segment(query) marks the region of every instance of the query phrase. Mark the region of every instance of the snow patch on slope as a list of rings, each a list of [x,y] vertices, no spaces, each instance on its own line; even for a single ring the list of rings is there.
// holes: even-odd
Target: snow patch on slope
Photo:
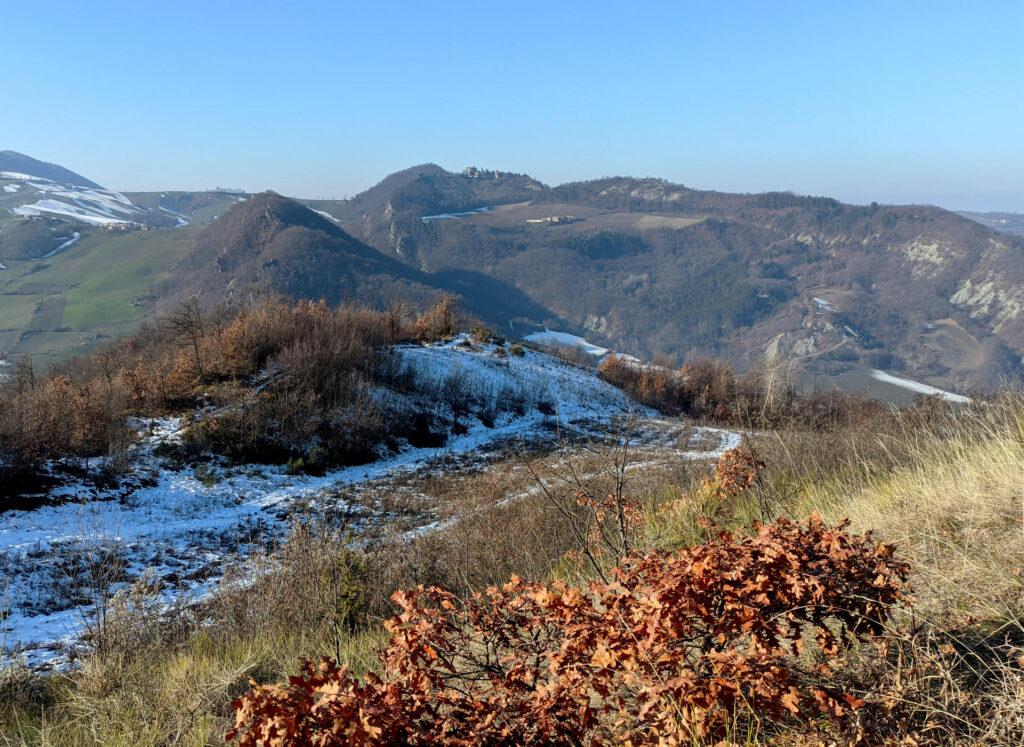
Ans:
[[[189,220],[182,214],[167,208],[161,205],[159,209],[175,218],[177,221],[178,228],[189,225]]]
[[[23,217],[53,216],[99,226],[120,223],[137,223],[143,211],[135,205],[123,194],[103,189],[63,185],[43,178],[21,175],[28,182],[27,186],[43,197],[35,202],[12,208],[10,212]],[[0,172],[0,176],[14,179],[13,172]]]
[[[541,345],[577,348],[586,354],[600,358],[610,353],[609,349],[592,344],[584,338],[564,332],[553,331],[546,329],[542,332],[537,332],[526,336],[524,340]]]
[[[493,209],[488,206],[467,211],[451,213],[444,213],[426,216],[421,216],[421,222],[426,223],[441,220],[460,220],[465,217],[488,212]]]
[[[81,238],[81,234],[78,232],[73,232],[72,236],[50,252],[42,257],[43,260],[51,257],[71,246]]]
[[[310,208],[313,212],[335,223],[340,223],[340,221],[328,212],[323,211]]]
[[[879,370],[872,370],[870,375],[876,380],[895,385],[905,389],[927,395],[938,395],[949,402],[967,403],[971,401],[968,397],[950,392],[916,381],[898,376]]]

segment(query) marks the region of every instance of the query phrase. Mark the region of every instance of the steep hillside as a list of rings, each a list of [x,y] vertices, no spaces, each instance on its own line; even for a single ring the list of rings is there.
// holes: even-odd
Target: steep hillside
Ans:
[[[347,201],[304,201],[309,207],[326,213],[350,230],[355,230],[365,240],[374,239],[374,245],[386,244],[400,255],[411,259],[406,233],[402,226],[402,218],[412,214],[416,216],[437,216],[475,210],[492,205],[512,203],[533,199],[547,188],[527,175],[506,172],[482,170],[470,166],[459,174],[451,173],[434,164],[423,164],[389,175],[377,185]]]
[[[851,206],[832,199],[780,193],[749,195],[694,190],[660,180],[617,177],[547,188],[534,182],[533,194],[439,207],[429,191],[399,186],[389,201],[381,194],[386,182],[369,191],[384,208],[358,218],[339,213],[346,228],[373,245],[425,271],[467,270],[501,279],[599,343],[646,357],[661,353],[680,357],[695,349],[725,355],[749,366],[768,353],[803,370],[834,375],[858,367],[893,369],[948,384],[990,383],[1019,369],[1024,347],[1024,242],[950,212],[930,206]],[[416,178],[434,184],[444,178],[432,173]]]
[[[206,306],[221,303],[237,306],[258,298],[281,294],[292,298],[325,299],[332,304],[351,299],[379,307],[395,302],[425,303],[443,293],[459,295],[464,310],[497,324],[524,317],[529,325],[558,320],[519,292],[496,279],[455,270],[430,275],[382,253],[346,233],[335,221],[295,201],[270,192],[239,202],[197,236],[192,253],[173,269],[172,278],[158,290],[165,308],[183,298],[196,297]]]
[[[174,282],[160,293],[172,301],[195,295],[204,305],[224,303],[230,306],[248,303],[253,298],[282,294],[296,298],[324,298],[333,303],[349,298],[397,299],[407,294],[416,297],[427,296],[433,290],[419,281],[418,272],[352,238],[333,223],[294,201],[272,193],[263,193],[237,204],[197,236],[192,253],[176,267]]]
[[[87,188],[102,189],[100,185],[68,169],[56,164],[41,161],[26,155],[10,150],[0,151],[0,171],[12,172],[42,178],[50,181]]]
[[[209,223],[249,195],[232,191],[122,193],[106,189],[87,179],[58,165],[46,163],[9,151],[0,152],[0,259],[17,260],[44,259],[63,251],[81,238],[100,229],[112,232],[120,232],[181,227],[195,223]]]

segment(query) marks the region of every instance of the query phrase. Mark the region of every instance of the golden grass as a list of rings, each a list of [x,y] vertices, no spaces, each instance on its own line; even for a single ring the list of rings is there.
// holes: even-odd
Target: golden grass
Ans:
[[[873,678],[879,697],[898,692],[915,720],[906,729],[934,722],[946,725],[937,744],[1017,744],[1024,731],[1024,671],[1004,655],[1024,639],[1024,400],[1009,398],[925,421],[899,420],[887,428],[829,435],[761,434],[751,442],[769,464],[761,491],[717,508],[702,500],[699,469],[658,466],[639,471],[631,486],[651,498],[639,539],[641,545],[669,549],[701,541],[708,531],[699,520],[718,509],[725,524],[741,527],[769,512],[801,517],[816,511],[831,523],[848,517],[856,531],[872,530],[913,564],[914,605],[892,638],[900,659],[868,658],[850,665]],[[244,692],[251,678],[264,682],[283,680],[301,656],[333,655],[335,645],[323,632],[296,629],[285,620],[273,620],[262,630],[199,630],[180,645],[119,658],[93,659],[79,672],[49,682],[52,704],[45,709],[0,704],[0,745],[220,745],[231,717],[230,701]],[[512,467],[430,486],[427,492],[440,499],[449,488],[449,508],[465,517],[449,531],[417,543],[400,576],[428,580],[436,574],[470,588],[507,572],[543,573],[554,562],[553,575],[583,582],[587,570],[559,562],[552,546],[542,559],[531,546],[565,540],[544,512],[530,512],[528,498],[486,512],[486,504],[502,495],[523,494],[530,485],[520,469]],[[344,639],[342,656],[357,672],[372,668],[384,633],[376,628]],[[538,463],[558,471],[564,456],[551,455]],[[795,733],[780,743],[806,743],[807,735]],[[952,660],[941,651],[952,643],[958,650]],[[739,741],[755,744],[761,739],[742,734]]]
[[[991,410],[966,414],[951,436],[940,433],[905,433],[900,466],[878,474],[867,467],[803,486],[790,511],[797,514],[816,512],[833,521],[847,516],[857,530],[873,529],[882,540],[894,543],[913,566],[916,610],[945,623],[966,621],[968,617],[996,622],[1016,621],[1024,610],[1024,408],[1017,400],[994,405]]]
[[[51,683],[54,705],[40,714],[18,709],[0,712],[0,745],[34,744],[49,747],[100,745],[143,747],[162,745],[220,745],[232,718],[230,703],[249,689],[249,680],[274,681],[287,677],[302,655],[326,655],[334,649],[325,641],[312,641],[299,630],[287,635],[280,625],[268,625],[268,633],[246,639],[238,638],[220,639],[199,632],[178,650],[137,652],[129,658],[91,658],[81,670]],[[358,673],[374,665],[376,651],[383,643],[383,631],[373,631],[348,637],[342,650],[342,661]]]

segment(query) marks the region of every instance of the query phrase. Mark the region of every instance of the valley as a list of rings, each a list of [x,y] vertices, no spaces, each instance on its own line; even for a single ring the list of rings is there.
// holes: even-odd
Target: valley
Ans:
[[[1021,747],[1024,743],[1024,101],[1024,3],[646,3],[127,3],[58,1],[3,6],[4,114],[0,119],[0,747]]]
[[[3,626],[5,656],[37,668],[66,668],[88,649],[98,611],[141,582],[159,589],[158,604],[200,609],[223,584],[249,584],[273,567],[296,522],[316,519],[345,527],[358,545],[411,540],[439,530],[487,504],[459,505],[460,482],[492,486],[496,507],[547,489],[536,476],[620,443],[632,450],[629,468],[653,476],[697,465],[701,470],[741,443],[744,431],[684,417],[668,418],[608,383],[603,364],[612,359],[645,375],[683,381],[670,359],[714,353],[815,394],[839,388],[903,406],[926,394],[960,405],[971,401],[951,389],[1017,370],[1010,360],[1021,342],[1010,281],[1017,269],[1002,256],[1016,240],[995,238],[936,209],[853,207],[818,198],[708,194],[654,180],[615,179],[550,188],[520,174],[453,174],[429,165],[396,174],[350,201],[297,201],[271,193],[111,193],[72,173],[62,185],[38,175],[4,171],[3,268],[0,272],[0,353],[10,373],[20,360],[43,368],[107,347],[155,319],[154,335],[183,308],[245,315],[281,297],[390,308],[395,320],[445,293],[481,324],[509,333],[510,339],[447,333],[441,339],[386,348],[395,370],[333,416],[367,418],[366,402],[385,419],[365,444],[346,444],[352,455],[325,454],[319,439],[337,437],[337,423],[302,443],[267,432],[218,434],[217,422],[243,428],[261,391],[276,388],[283,359],[249,373],[240,395],[192,392],[178,405],[134,412],[116,462],[104,457],[45,461],[41,491],[22,493],[0,512],[0,564],[9,578]],[[157,376],[175,376],[189,357],[180,358]],[[572,478],[585,481],[601,472],[584,470]]]
[[[100,342],[132,333],[151,311],[153,286],[166,280],[174,264],[190,252],[194,229],[184,228],[161,231],[133,232],[111,235],[104,231],[87,234],[59,254],[48,258],[18,260],[2,259],[5,269],[0,272],[0,357],[10,360],[29,354],[43,366],[87,352]],[[63,313],[60,319],[45,316],[45,308],[62,305]]]
[[[695,190],[654,179],[613,178],[549,187],[525,175],[470,169],[456,174],[427,163],[392,175],[351,200],[303,200],[228,192],[107,193],[78,175],[64,187],[39,176],[6,180],[0,208],[0,343],[9,359],[31,353],[47,364],[90,349],[97,341],[129,332],[143,319],[166,311],[185,298],[232,307],[275,294],[336,302],[344,298],[380,306],[402,302],[423,303],[440,293],[450,293],[482,321],[520,337],[550,327],[647,361],[659,356],[680,360],[703,354],[727,358],[742,368],[785,364],[797,380],[863,384],[851,371],[881,369],[943,389],[983,388],[1020,375],[1024,351],[1021,240],[953,213],[928,206],[853,206],[822,198],[776,193],[744,195]],[[64,319],[52,313],[64,297]]]

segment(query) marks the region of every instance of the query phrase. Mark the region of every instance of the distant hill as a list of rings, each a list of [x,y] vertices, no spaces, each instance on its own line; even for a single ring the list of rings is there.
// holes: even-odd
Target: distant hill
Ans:
[[[464,309],[515,337],[546,328],[579,335],[598,345],[647,359],[662,353],[677,358],[706,353],[726,357],[745,367],[765,361],[798,373],[859,381],[879,368],[948,389],[984,385],[1021,374],[1024,340],[1024,238],[995,230],[972,219],[932,206],[847,205],[830,198],[779,193],[737,194],[699,190],[652,178],[613,177],[549,187],[527,175],[470,168],[458,174],[426,163],[396,173],[350,200],[294,200],[271,193],[249,196],[226,191],[122,193],[0,174],[0,266],[11,330],[24,329],[32,315],[20,303],[71,285],[62,272],[64,254],[104,253],[103,228],[189,232],[183,260],[183,241],[139,241],[138,246],[173,247],[174,267],[155,259],[143,276],[160,279],[155,295],[158,308],[193,294],[207,303],[241,304],[264,293],[340,301],[349,298],[379,306],[398,299],[421,303],[444,291],[459,294]],[[29,279],[43,257],[55,283]],[[150,307],[133,280],[131,294],[110,296]]]
[[[47,258],[70,247],[74,242],[98,229],[129,231],[179,227],[209,223],[248,195],[229,191],[182,192],[178,191],[121,193],[106,189],[66,168],[9,151],[0,152],[0,259],[19,260]]]
[[[735,194],[698,190],[660,180],[613,177],[549,188],[525,176],[474,177],[427,166],[400,172],[352,200],[324,206],[350,233],[418,269],[432,273],[456,270],[492,277],[517,289],[552,316],[570,321],[569,329],[605,346],[647,357],[662,353],[678,357],[702,350],[752,366],[767,354],[800,370],[837,375],[853,367],[890,369],[948,384],[980,384],[1019,373],[1024,344],[1024,241],[932,206],[848,206],[828,197],[805,197],[789,193]]]
[[[295,201],[268,191],[239,202],[196,236],[191,253],[172,269],[171,276],[158,291],[163,309],[185,298],[195,297],[204,305],[242,306],[257,298],[279,294],[294,298],[325,299],[333,305],[348,299],[380,307],[393,302],[429,303],[444,292],[461,296],[464,308],[493,322],[527,314],[534,325],[550,318],[524,295],[487,276],[473,277],[461,272],[424,273],[352,237],[333,221]]]
[[[418,282],[418,272],[353,238],[335,224],[293,200],[267,192],[236,204],[197,236],[193,250],[175,269],[173,283],[160,293],[171,301],[195,296],[206,306],[222,303],[231,306],[245,305],[254,298],[278,294],[299,298],[324,298],[333,303],[349,298],[383,298],[428,295],[432,289]]]
[[[41,161],[26,155],[10,150],[0,151],[0,171],[6,171],[40,177],[59,183],[89,188],[101,189],[100,185],[74,172],[59,165]]]
[[[995,230],[1016,235],[1024,235],[1024,214],[1008,212],[981,212],[959,211],[959,215],[963,216]]]
[[[394,231],[399,224],[392,218],[405,215],[432,215],[467,211],[495,204],[504,204],[530,200],[544,192],[546,186],[524,174],[468,169],[462,173],[451,173],[434,164],[422,164],[390,175],[373,187],[347,201],[303,200],[304,204],[328,214],[342,224],[358,226],[359,235],[367,241],[372,236],[374,245],[386,244],[391,250],[408,259],[404,252],[404,233]]]

